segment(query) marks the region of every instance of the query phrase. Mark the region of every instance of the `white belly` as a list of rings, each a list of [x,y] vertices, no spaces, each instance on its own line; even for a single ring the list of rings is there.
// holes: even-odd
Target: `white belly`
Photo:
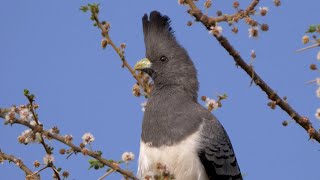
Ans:
[[[139,159],[138,174],[139,178],[144,179],[144,177],[148,175],[150,176],[154,175],[159,174],[159,170],[157,170],[157,163],[161,163],[161,164],[166,166],[167,170],[172,174],[173,174],[176,180],[208,180],[205,170],[197,154],[196,150],[198,142],[199,137],[199,133],[194,133],[185,140],[176,145],[170,146],[163,146],[156,148],[142,142],[140,144],[140,150]]]

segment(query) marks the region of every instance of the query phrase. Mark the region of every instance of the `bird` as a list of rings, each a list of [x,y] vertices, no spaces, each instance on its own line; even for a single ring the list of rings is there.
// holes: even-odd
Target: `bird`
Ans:
[[[152,11],[149,15],[145,14],[142,18],[142,22],[146,57],[136,63],[134,67],[135,70],[144,72],[150,76],[153,82],[152,93],[148,99],[143,118],[137,176],[142,179],[146,177],[153,177],[159,173],[159,164],[165,167],[165,170],[173,175],[174,179],[179,180],[243,180],[241,172],[230,140],[225,130],[215,116],[198,102],[198,95],[199,83],[197,79],[197,71],[193,62],[184,48],[179,43],[175,37],[170,18],[157,11]]]

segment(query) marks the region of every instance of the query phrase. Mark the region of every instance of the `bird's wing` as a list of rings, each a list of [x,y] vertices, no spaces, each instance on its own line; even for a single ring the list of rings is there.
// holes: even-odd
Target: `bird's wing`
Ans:
[[[242,176],[230,141],[228,136],[226,132],[222,126],[219,122],[213,115],[211,119],[204,119],[202,128],[201,133],[201,140],[200,144],[201,144],[200,148],[198,152],[199,157],[203,165],[210,180],[242,180]]]

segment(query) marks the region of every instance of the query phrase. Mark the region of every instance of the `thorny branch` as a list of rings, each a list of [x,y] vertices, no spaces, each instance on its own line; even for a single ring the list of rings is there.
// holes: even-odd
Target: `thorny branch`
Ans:
[[[145,93],[145,97],[149,97],[151,92],[151,87],[147,80],[146,82],[144,78],[143,79],[143,74],[140,73],[136,74],[135,70],[130,66],[126,59],[124,55],[124,51],[120,49],[120,48],[116,46],[110,37],[109,32],[110,25],[108,22],[104,21],[101,22],[99,19],[98,14],[99,10],[91,10],[93,20],[94,20],[96,25],[98,26],[101,31],[102,36],[104,37],[104,40],[102,44],[105,48],[109,43],[116,52],[120,58],[123,64],[122,63],[122,67],[126,67],[130,72],[133,77],[134,78],[135,78],[138,84],[139,85],[140,85]],[[98,6],[95,7],[98,8]]]
[[[40,180],[40,179],[39,175],[35,174],[33,174],[33,172],[24,164],[22,160],[15,157],[16,156],[10,155],[5,153],[0,150],[0,162],[2,162],[4,160],[15,163],[25,174],[27,178],[28,177],[26,180]]]
[[[283,99],[257,74],[251,66],[249,66],[229,42],[228,39],[221,35],[213,34],[218,41],[233,58],[237,65],[241,67],[253,80],[256,85],[257,85],[267,94],[268,98],[274,102],[281,108],[291,117],[302,127],[308,132],[310,138],[314,139],[320,143],[320,134],[316,131],[307,117],[303,117],[297,112]],[[208,17],[202,13],[200,9],[196,6],[193,0],[185,0],[189,7],[188,13],[195,17],[196,21],[200,21],[209,31],[210,27],[214,24],[208,22],[216,22],[228,19],[234,17],[240,17],[244,18],[243,14],[247,15],[251,12],[254,12],[255,8],[259,2],[259,0],[253,0],[249,6],[243,11],[245,12],[240,12],[229,17],[224,17],[224,19],[220,18],[214,18]]]
[[[45,136],[56,140],[70,147],[74,153],[82,152],[82,148],[78,146],[77,146],[71,142],[69,142],[62,136],[58,134],[52,133],[48,131],[43,129],[44,128],[40,125],[33,125],[26,121],[19,119],[15,118],[9,123],[14,124],[20,124],[30,128],[34,133],[39,133],[45,135]],[[138,178],[134,176],[132,172],[121,169],[118,165],[103,158],[98,153],[87,149],[86,154],[96,159],[103,164],[115,170],[120,173],[126,177],[128,177],[134,180],[138,180]],[[10,111],[9,109],[1,109],[0,107],[0,117],[4,119],[5,119],[5,117],[6,113]]]
[[[31,112],[37,125],[40,125],[38,118],[38,114],[37,114],[35,109],[36,109],[34,105],[34,95],[29,93],[29,91],[25,89],[24,94],[27,98],[29,102],[29,109]],[[52,153],[52,151],[49,146],[48,146],[44,140],[43,136],[40,136],[40,142],[48,155],[51,155]],[[53,162],[49,162],[51,163],[48,163],[48,167],[50,167],[53,171],[55,175],[55,176],[58,180],[62,180],[61,179],[59,172],[56,169],[55,164],[54,166]]]

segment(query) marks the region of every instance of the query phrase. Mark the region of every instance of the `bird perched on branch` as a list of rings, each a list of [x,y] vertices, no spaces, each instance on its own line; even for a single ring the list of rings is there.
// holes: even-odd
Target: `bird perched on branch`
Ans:
[[[151,95],[146,106],[142,127],[138,172],[138,176],[143,179],[146,176],[153,176],[159,172],[159,164],[162,164],[169,173],[172,173],[176,180],[242,180],[241,173],[230,141],[226,132],[220,123],[210,112],[197,102],[198,94],[198,86],[197,73],[193,63],[185,49],[177,42],[172,30],[169,17],[162,15],[156,11],[152,11],[149,16],[145,14],[142,19],[145,47],[146,45],[146,57],[137,63],[134,68],[146,73],[153,79],[154,87]]]

